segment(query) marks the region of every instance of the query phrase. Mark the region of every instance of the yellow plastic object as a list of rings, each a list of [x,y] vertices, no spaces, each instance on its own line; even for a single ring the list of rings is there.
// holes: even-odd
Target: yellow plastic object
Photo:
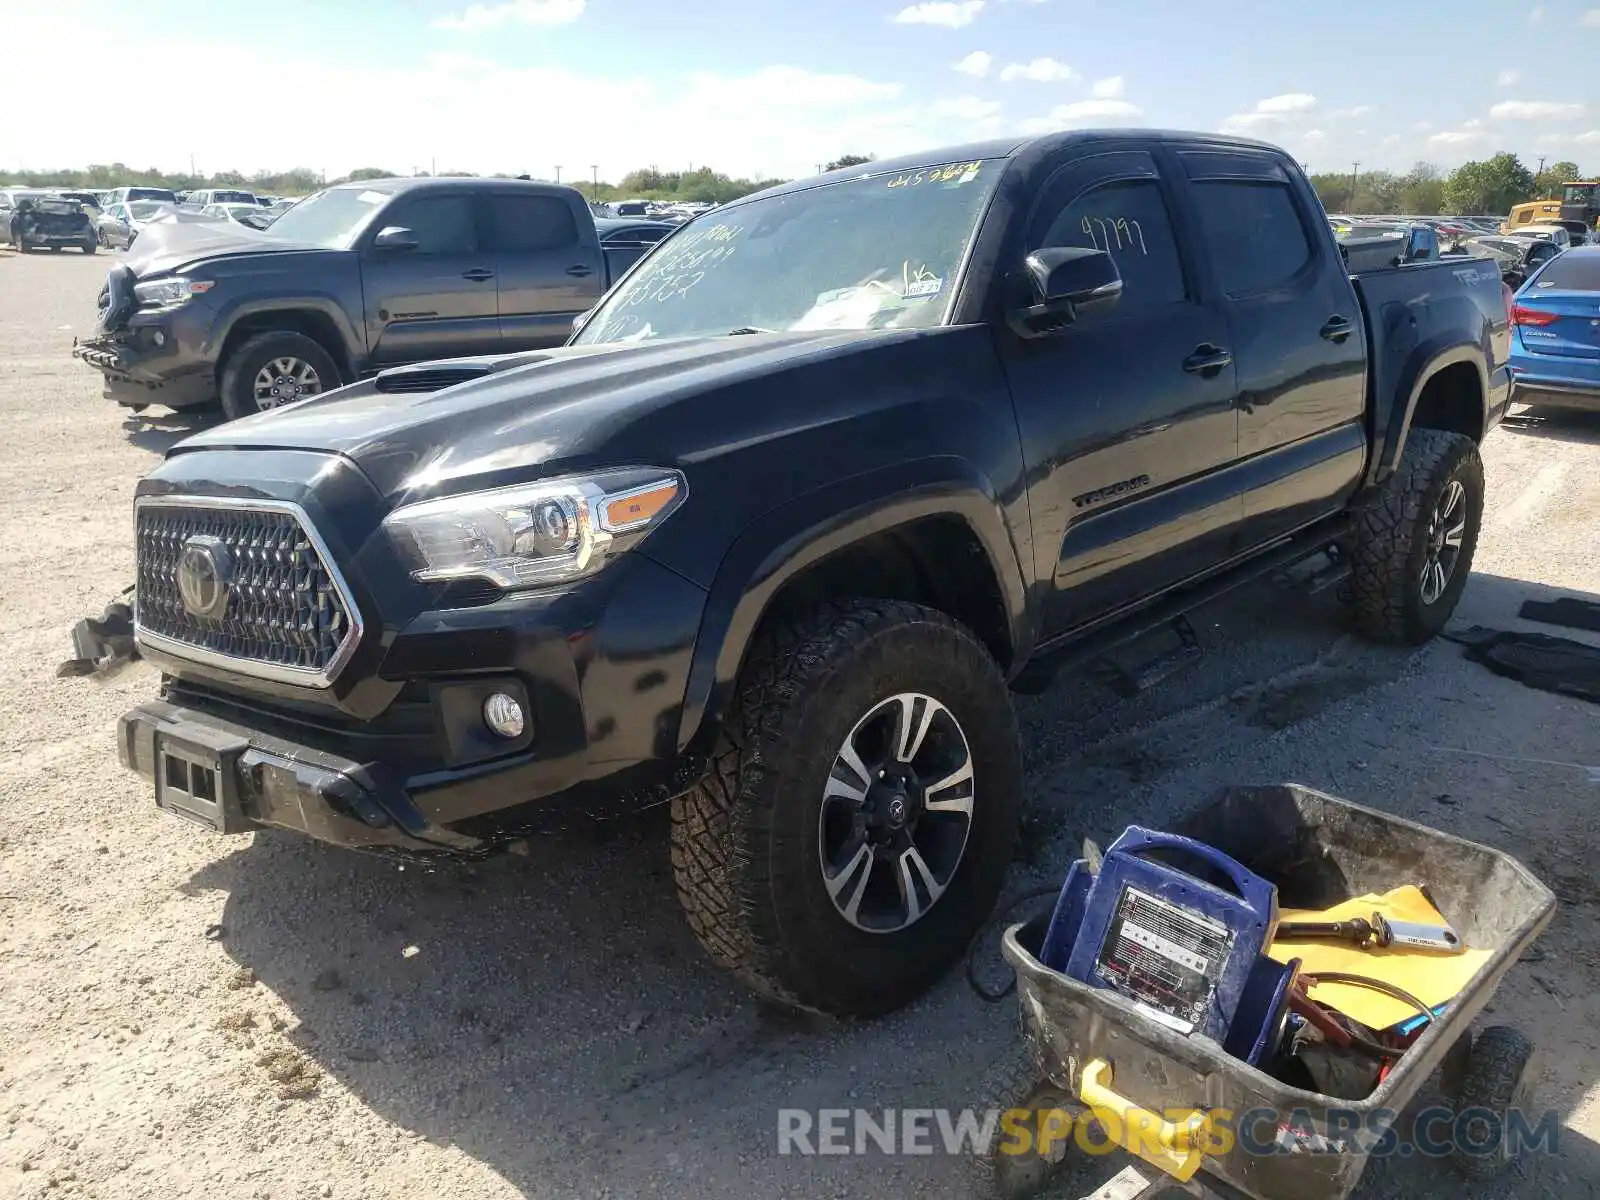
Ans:
[[[1466,949],[1455,955],[1403,947],[1362,948],[1345,941],[1275,941],[1268,950],[1269,956],[1282,964],[1299,957],[1305,975],[1335,972],[1381,980],[1404,989],[1434,1009],[1457,996],[1491,955],[1487,950]],[[1322,911],[1280,909],[1280,921],[1338,921],[1380,913],[1387,918],[1425,923],[1448,923],[1417,887],[1408,884],[1381,895],[1364,895]],[[1311,998],[1371,1028],[1382,1030],[1420,1015],[1415,1007],[1378,990],[1329,982],[1310,989]]]
[[[1079,1097],[1099,1121],[1111,1140],[1181,1183],[1190,1181],[1202,1161],[1208,1141],[1206,1113],[1193,1110],[1178,1123],[1166,1120],[1160,1115],[1133,1103],[1112,1089],[1112,1069],[1108,1060],[1096,1059],[1086,1065],[1080,1078]]]

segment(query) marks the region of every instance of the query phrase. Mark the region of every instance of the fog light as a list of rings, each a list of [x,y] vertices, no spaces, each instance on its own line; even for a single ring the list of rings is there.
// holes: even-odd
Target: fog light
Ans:
[[[526,727],[526,715],[522,704],[511,695],[501,692],[490,694],[483,704],[483,719],[489,729],[497,735],[507,739],[515,739],[522,736]]]

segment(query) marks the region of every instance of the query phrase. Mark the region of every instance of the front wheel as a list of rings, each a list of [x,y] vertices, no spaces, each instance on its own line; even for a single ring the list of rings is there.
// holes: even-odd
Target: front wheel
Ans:
[[[235,419],[280,407],[340,386],[343,382],[335,362],[319,344],[303,334],[290,331],[267,331],[250,336],[232,352],[221,374],[219,389],[222,406],[228,419]]]
[[[1484,500],[1484,468],[1475,442],[1459,434],[1430,429],[1415,429],[1410,432],[1402,459],[1378,500],[1362,515],[1351,544],[1352,572],[1350,584],[1357,626],[1374,640],[1416,645],[1438,635],[1454,612],[1468,579],[1481,525]]]
[[[773,623],[752,647],[710,768],[698,785],[672,805],[672,859],[678,894],[692,928],[711,957],[761,993],[798,1007],[839,1015],[878,1016],[921,995],[961,956],[998,898],[1014,849],[1021,778],[1019,739],[1004,676],[986,649],[970,632],[939,611],[900,601],[853,600],[829,604],[797,619]]]

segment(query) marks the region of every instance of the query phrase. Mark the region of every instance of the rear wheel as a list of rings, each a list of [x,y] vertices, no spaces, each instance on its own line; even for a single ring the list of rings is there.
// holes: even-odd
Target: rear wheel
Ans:
[[[908,1003],[934,983],[960,956],[995,903],[1013,854],[1021,779],[1018,737],[1008,691],[998,666],[974,635],[940,612],[901,601],[854,600],[829,604],[799,618],[773,623],[752,647],[710,768],[695,788],[672,805],[672,859],[679,897],[692,928],[711,957],[755,989],[784,1003],[838,1015],[878,1015]]]
[[[228,418],[235,419],[276,408],[341,386],[342,379],[336,364],[319,344],[302,334],[291,331],[268,331],[250,336],[233,351],[222,372],[219,388],[222,406]]]
[[[82,249],[85,254],[92,255],[97,252],[99,243],[96,235],[91,234],[87,237],[82,245]]]
[[[1470,1179],[1488,1179],[1500,1173],[1520,1148],[1508,1132],[1509,1113],[1517,1111],[1530,1116],[1531,1064],[1534,1048],[1530,1040],[1510,1026],[1495,1026],[1484,1029],[1473,1042],[1457,1092],[1457,1140],[1451,1160],[1459,1171]]]
[[[1410,432],[1402,459],[1379,500],[1363,513],[1351,544],[1352,574],[1350,585],[1358,627],[1375,640],[1418,645],[1437,635],[1452,615],[1469,578],[1485,502],[1483,468],[1476,444],[1463,435],[1432,429],[1415,429]]]

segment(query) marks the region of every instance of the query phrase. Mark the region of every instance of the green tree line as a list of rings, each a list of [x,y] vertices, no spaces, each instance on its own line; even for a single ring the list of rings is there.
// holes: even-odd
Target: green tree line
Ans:
[[[1504,215],[1517,203],[1537,199],[1559,199],[1562,183],[1584,178],[1577,164],[1569,161],[1555,162],[1536,174],[1511,153],[1503,151],[1485,160],[1468,162],[1446,174],[1429,162],[1418,162],[1404,175],[1386,171],[1312,173],[1311,181],[1327,211],[1337,213],[1433,215],[1443,213],[1459,215]]]
[[[156,186],[178,191],[208,188],[238,188],[268,195],[303,196],[329,184],[410,174],[377,167],[361,167],[348,175],[327,178],[320,172],[302,166],[286,171],[261,171],[251,174],[232,171],[203,174],[165,172],[155,168],[137,169],[120,162],[77,169],[10,171],[0,168],[0,179],[16,186],[103,190],[126,185]],[[650,167],[631,171],[615,183],[582,179],[565,179],[595,200],[638,199],[684,202],[725,202],[783,181],[776,179],[735,178],[705,166],[691,171],[663,171]],[[439,175],[466,176],[473,172],[446,170]]]

